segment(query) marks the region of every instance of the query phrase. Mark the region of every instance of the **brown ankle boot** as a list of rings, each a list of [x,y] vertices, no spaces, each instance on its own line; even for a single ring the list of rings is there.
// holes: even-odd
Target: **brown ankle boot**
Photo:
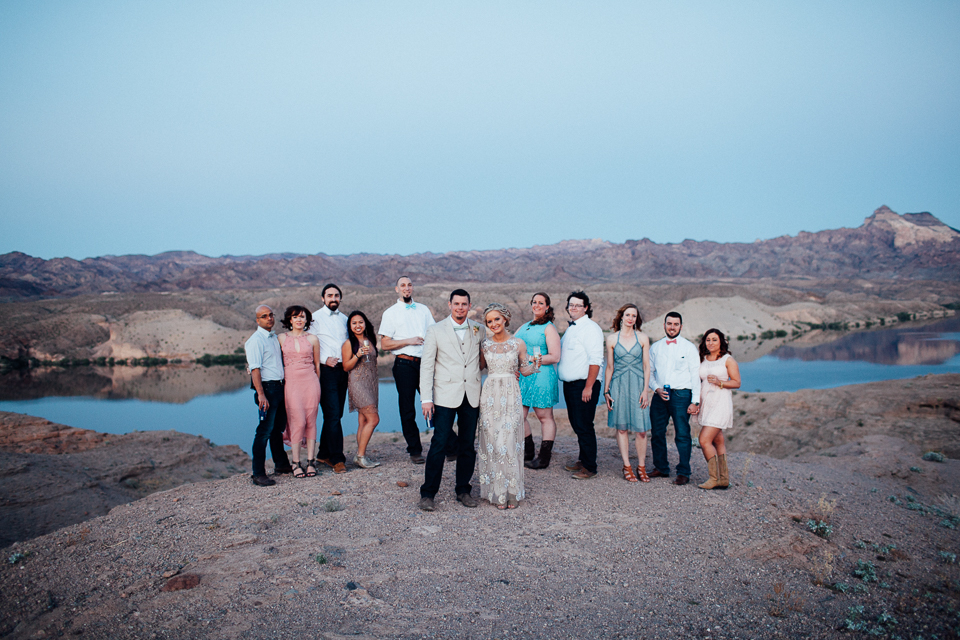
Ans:
[[[524,442],[524,461],[530,461],[534,459],[535,453],[535,446],[534,441],[532,435],[525,437]]]
[[[729,474],[726,457],[726,454],[716,456],[719,460],[718,465],[718,483],[715,489],[725,489],[729,487]]]
[[[542,441],[538,456],[531,461],[525,462],[524,467],[532,469],[544,469],[548,467],[550,463],[554,441]]]
[[[718,456],[715,456],[707,461],[708,466],[709,480],[703,484],[697,485],[702,489],[715,489],[718,485]]]

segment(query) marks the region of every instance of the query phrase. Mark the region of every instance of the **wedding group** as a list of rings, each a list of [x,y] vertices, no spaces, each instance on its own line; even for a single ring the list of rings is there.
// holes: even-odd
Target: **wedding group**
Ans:
[[[680,336],[682,317],[674,311],[665,315],[663,339],[653,343],[640,329],[643,321],[637,304],[624,304],[617,312],[608,336],[594,320],[589,296],[581,290],[570,293],[566,299],[567,327],[561,337],[549,294],[536,292],[530,302],[533,319],[511,332],[512,311],[501,303],[488,304],[474,322],[471,296],[465,289],[453,289],[448,299],[449,315],[438,322],[428,307],[413,300],[413,280],[403,275],[396,281],[397,303],[384,311],[378,332],[363,312],[340,313],[342,291],[333,283],[322,289],[323,307],[312,313],[303,306],[289,306],[282,321],[287,333],[274,334],[274,311],[264,304],[256,309],[257,330],[244,345],[260,415],[253,446],[253,483],[264,487],[276,484],[265,472],[266,447],[269,442],[277,474],[289,473],[299,478],[316,476],[318,464],[329,465],[336,474],[346,472],[341,419],[349,389],[350,410],[358,413],[357,452],[352,461],[361,470],[380,466],[365,450],[378,423],[377,348],[394,354],[393,372],[402,431],[411,463],[425,465],[418,508],[434,512],[445,462],[455,462],[455,496],[462,506],[474,508],[484,499],[501,510],[516,509],[525,497],[524,472],[550,466],[557,429],[553,411],[562,390],[569,421],[578,441],[579,456],[564,466],[574,480],[588,481],[598,475],[595,415],[601,397],[607,407],[607,426],[616,429],[625,482],[642,482],[671,477],[665,436],[672,419],[679,458],[674,485],[683,486],[691,480],[691,415],[700,425],[699,443],[707,462],[709,478],[700,488],[721,490],[729,486],[724,433],[733,422],[732,390],[740,387],[740,374],[723,331],[709,328],[697,346]],[[427,454],[423,457],[415,394],[420,393],[422,413],[433,433]],[[537,451],[528,419],[531,408],[541,425],[541,443]],[[629,435],[633,432],[638,461],[635,472],[630,460]],[[653,464],[648,474],[645,464],[648,432]],[[318,440],[316,421],[320,410],[324,414]],[[473,493],[474,474],[479,482],[479,500]]]

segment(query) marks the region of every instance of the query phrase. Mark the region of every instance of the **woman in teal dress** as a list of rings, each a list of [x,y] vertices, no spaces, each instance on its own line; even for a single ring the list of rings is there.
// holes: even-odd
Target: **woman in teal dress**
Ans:
[[[626,304],[617,311],[612,327],[615,332],[606,338],[605,402],[608,410],[608,427],[617,429],[617,442],[622,457],[624,479],[631,482],[649,482],[649,477],[645,470],[646,444],[646,434],[651,428],[649,412],[651,392],[646,383],[650,379],[649,338],[637,329],[643,323],[637,305]],[[629,432],[634,433],[638,457],[637,474],[632,471],[629,455]]]
[[[525,436],[524,443],[524,466],[531,469],[548,468],[557,431],[552,407],[559,402],[558,378],[555,365],[560,359],[560,336],[552,322],[554,315],[549,296],[539,291],[531,297],[531,307],[534,319],[522,325],[514,335],[525,342],[527,354],[536,359],[539,352],[539,372],[520,379]],[[540,423],[542,435],[540,453],[534,457],[535,449],[531,428],[527,418],[531,407]]]

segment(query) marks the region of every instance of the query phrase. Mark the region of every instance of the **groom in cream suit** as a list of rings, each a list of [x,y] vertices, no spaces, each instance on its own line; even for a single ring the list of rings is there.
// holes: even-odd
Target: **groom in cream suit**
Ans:
[[[440,487],[448,438],[457,438],[456,483],[455,491],[458,501],[466,507],[477,507],[479,502],[471,495],[471,479],[475,469],[476,453],[474,446],[481,388],[480,363],[480,345],[485,336],[485,327],[466,318],[471,306],[469,292],[457,288],[451,294],[448,304],[452,315],[428,328],[424,339],[420,375],[420,386],[423,414],[428,421],[433,420],[434,431],[425,465],[425,480],[420,490],[421,496],[419,507],[426,512],[435,510],[434,498]],[[457,434],[451,432],[455,417],[458,425]]]

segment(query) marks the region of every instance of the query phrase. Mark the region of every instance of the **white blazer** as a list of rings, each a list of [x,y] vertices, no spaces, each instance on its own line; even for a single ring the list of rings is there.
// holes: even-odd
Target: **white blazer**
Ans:
[[[450,316],[428,328],[424,340],[420,374],[420,390],[422,402],[429,402],[448,408],[460,407],[465,395],[471,407],[478,407],[481,388],[480,359],[480,345],[486,334],[485,326],[468,319],[467,335],[462,345],[454,330]]]

